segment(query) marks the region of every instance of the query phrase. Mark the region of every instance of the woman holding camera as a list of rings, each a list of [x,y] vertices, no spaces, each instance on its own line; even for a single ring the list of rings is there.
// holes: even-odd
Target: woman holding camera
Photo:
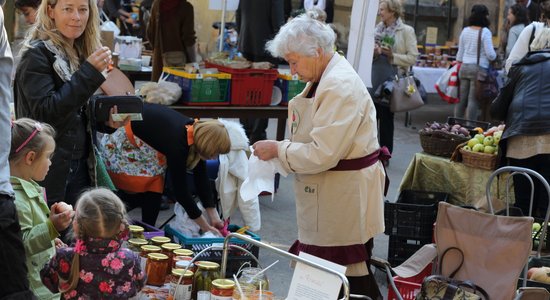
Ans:
[[[378,15],[381,22],[376,25],[375,32],[375,43],[372,72],[371,78],[373,87],[370,91],[371,96],[375,94],[373,92],[386,81],[391,80],[397,75],[402,76],[406,74],[411,66],[415,64],[418,55],[416,35],[413,28],[402,22],[403,8],[399,0],[383,0],[380,2]],[[377,115],[379,122],[379,138],[381,146],[386,146],[391,153],[393,149],[394,115],[388,105],[374,99]],[[390,161],[385,161],[387,166]]]

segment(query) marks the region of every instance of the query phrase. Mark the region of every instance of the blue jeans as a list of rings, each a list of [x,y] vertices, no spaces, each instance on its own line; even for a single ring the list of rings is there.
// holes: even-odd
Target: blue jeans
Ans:
[[[480,113],[480,108],[479,103],[475,97],[475,83],[477,78],[477,74],[479,66],[475,64],[462,64],[462,65],[459,71],[460,89],[460,102],[456,104],[454,111],[454,116],[460,118],[465,118],[471,120],[478,120]]]

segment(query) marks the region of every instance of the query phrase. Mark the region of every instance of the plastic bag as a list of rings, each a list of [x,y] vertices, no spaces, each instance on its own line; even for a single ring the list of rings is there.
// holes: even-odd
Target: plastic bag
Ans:
[[[170,221],[169,226],[173,229],[179,232],[183,235],[187,237],[200,237],[200,226],[196,222],[191,219],[180,204],[176,203],[174,207],[175,218]],[[205,211],[201,204],[197,202],[197,206],[204,212]],[[208,219],[207,213],[203,213],[203,216]]]
[[[458,73],[461,65],[460,63],[456,63],[448,69],[442,75],[437,81],[435,85],[435,88],[442,99],[450,104],[454,104],[460,102],[459,95],[459,84]]]
[[[100,29],[103,31],[112,31],[114,36],[115,37],[116,37],[120,34],[120,30],[116,24],[114,22],[110,21],[105,21],[100,25]]]
[[[161,77],[158,83],[151,82],[144,84],[140,90],[140,94],[145,97],[145,102],[166,105],[172,105],[180,99],[182,95],[182,90],[180,86],[176,83],[166,81]]]

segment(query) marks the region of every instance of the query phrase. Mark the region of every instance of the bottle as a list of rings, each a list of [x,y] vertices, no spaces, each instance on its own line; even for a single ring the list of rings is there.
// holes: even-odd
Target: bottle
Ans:
[[[171,289],[174,290],[174,299],[181,300],[190,300],[192,295],[192,291],[193,277],[194,273],[191,271],[186,271],[183,269],[172,269],[169,281],[171,282]]]
[[[152,245],[144,245],[140,247],[141,250],[140,254],[141,260],[141,268],[142,270],[146,270],[147,264],[148,254],[153,253],[160,253],[161,249],[160,247]]]
[[[166,243],[161,245],[161,253],[162,253],[168,256],[169,266],[167,273],[168,274],[170,273],[173,266],[173,260],[174,254],[173,252],[174,250],[182,248],[183,247],[179,244],[173,243]]]
[[[128,240],[128,248],[139,255],[140,255],[141,251],[141,246],[147,245],[148,243],[145,239],[137,238],[132,238]]]
[[[142,226],[134,225],[129,225],[130,237],[128,238],[138,238],[145,239],[144,234],[144,229]]]

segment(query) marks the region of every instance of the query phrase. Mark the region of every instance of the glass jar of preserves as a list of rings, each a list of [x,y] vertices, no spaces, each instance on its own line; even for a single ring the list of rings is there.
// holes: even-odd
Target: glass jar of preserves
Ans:
[[[211,294],[211,300],[231,300],[235,286],[235,282],[233,280],[225,279],[217,279],[212,281],[212,286],[210,290]]]
[[[169,280],[171,284],[171,288],[174,292],[174,299],[181,300],[190,300],[192,295],[192,291],[193,277],[194,273],[191,271],[186,271],[183,269],[172,269],[171,274]]]
[[[164,285],[166,278],[168,266],[168,258],[165,254],[159,253],[149,253],[146,268],[147,280],[147,284],[158,286]]]
[[[161,236],[156,236],[151,238],[151,242],[152,244],[160,247],[163,244],[171,242],[170,238],[169,237]]]
[[[207,261],[199,261],[195,263],[197,269],[194,275],[193,280],[193,299],[197,299],[197,293],[200,291],[206,291],[209,293],[212,285],[212,281],[221,277],[220,274],[220,266],[218,263]]]
[[[242,268],[241,275],[239,278],[239,283],[248,284],[254,285],[255,286],[257,290],[259,290],[261,284],[261,290],[269,290],[269,284],[267,278],[264,273],[258,275],[262,270],[261,268],[251,267]]]
[[[129,225],[129,231],[130,233],[129,237],[130,239],[135,238],[145,239],[144,234],[144,229],[142,226],[134,225]]]
[[[141,253],[141,246],[146,245],[148,244],[147,240],[139,238],[132,238],[128,240],[128,248],[134,252],[139,253],[137,254]]]
[[[190,270],[194,272],[196,272],[196,265],[192,262],[192,258],[191,258],[184,256],[179,256],[180,260],[175,261],[175,268],[180,269],[185,269]],[[176,260],[179,257],[175,257]]]
[[[174,256],[185,256],[192,257],[194,256],[194,252],[192,250],[183,248],[179,248],[181,249],[176,249],[172,252],[174,252]]]
[[[252,289],[249,288],[245,289],[245,288],[241,286],[241,288],[243,291],[242,295],[240,292],[237,288],[234,289],[232,297],[233,300],[273,300],[277,299],[271,291],[263,291],[255,290],[252,286]]]
[[[174,250],[182,248],[183,247],[179,244],[175,243],[166,243],[162,245],[161,246],[161,252],[169,257],[169,269],[167,274],[169,274],[170,273],[173,266],[173,260],[174,254],[173,252]]]
[[[152,245],[144,245],[140,247],[141,251],[140,253],[141,263],[141,269],[145,271],[146,269],[146,263],[148,258],[148,254],[153,253],[160,253],[161,249],[160,247]]]

